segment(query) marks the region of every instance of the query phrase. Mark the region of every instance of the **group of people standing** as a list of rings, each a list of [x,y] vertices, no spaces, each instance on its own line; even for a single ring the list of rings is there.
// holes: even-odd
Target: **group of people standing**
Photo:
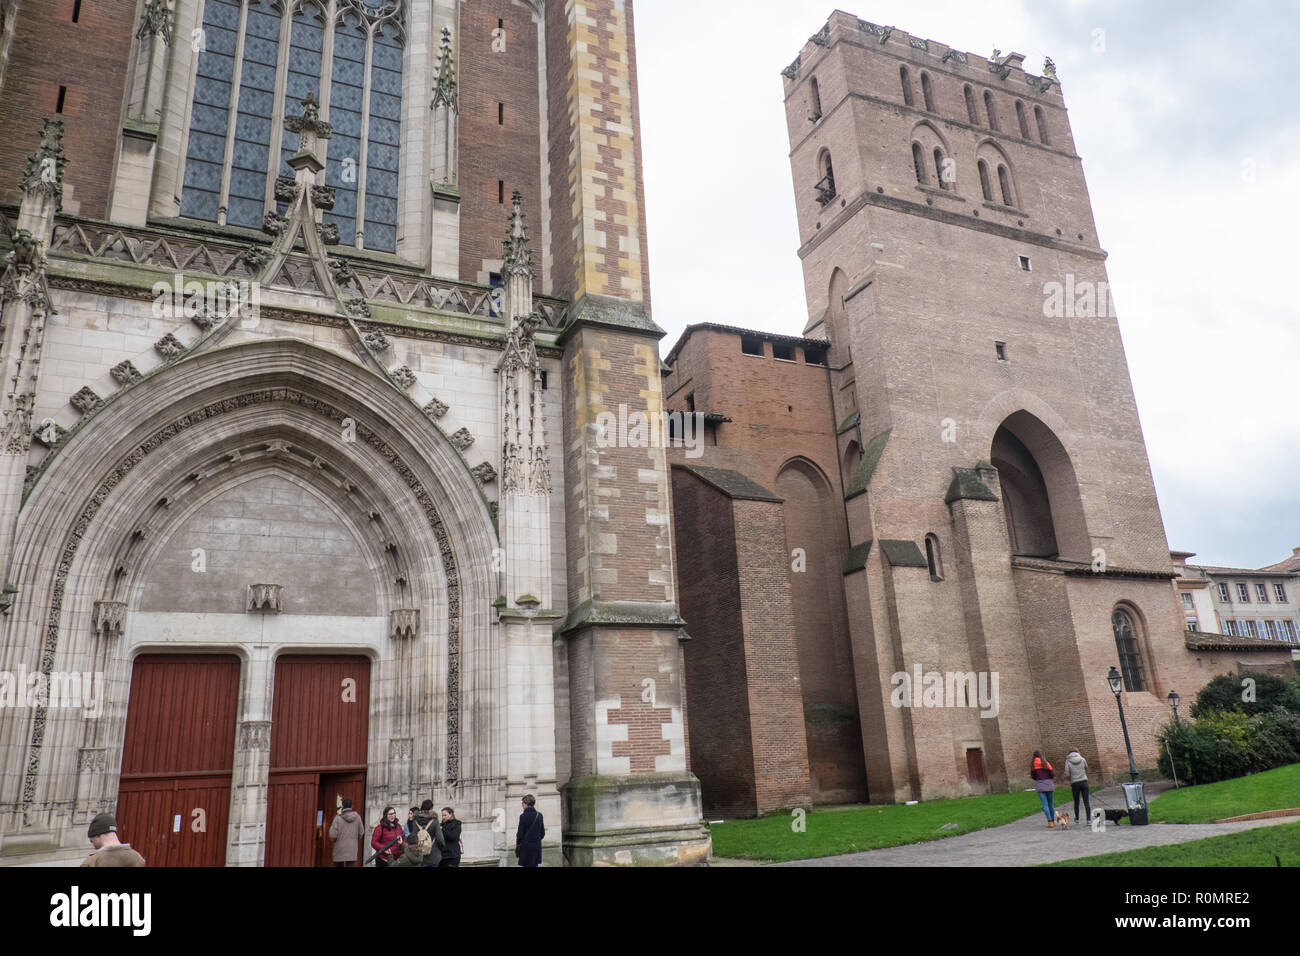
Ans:
[[[1057,813],[1054,806],[1055,771],[1040,751],[1034,751],[1030,777],[1033,781],[1050,829],[1056,825]],[[1087,773],[1087,760],[1073,747],[1066,756],[1065,775],[1071,785],[1075,820],[1081,819],[1079,815],[1080,798],[1082,799],[1087,815],[1091,819],[1090,794]]]
[[[371,833],[370,842],[376,867],[425,867],[458,868],[464,852],[460,824],[452,807],[445,807],[435,816],[433,800],[425,799],[419,808],[412,807],[404,824],[399,821],[397,809],[386,806],[381,819]],[[365,823],[346,798],[329,831],[334,845],[333,858],[335,867],[355,866],[358,850],[365,833]],[[535,798],[530,794],[522,798],[523,809],[516,838],[515,852],[519,866],[534,867],[541,864],[541,845],[545,832],[542,815],[535,808]]]

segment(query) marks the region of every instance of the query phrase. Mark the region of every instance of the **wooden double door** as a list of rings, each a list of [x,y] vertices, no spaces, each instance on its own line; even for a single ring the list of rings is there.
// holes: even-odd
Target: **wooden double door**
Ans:
[[[239,696],[240,660],[231,655],[143,655],[134,661],[117,810],[120,838],[138,850],[150,866],[225,866]],[[328,831],[342,799],[352,799],[354,809],[364,816],[369,704],[369,660],[360,656],[287,656],[277,659],[271,729],[270,771],[264,863],[269,866],[331,866],[334,852]],[[376,821],[367,821],[366,836],[356,858],[359,865],[369,854],[369,833]]]

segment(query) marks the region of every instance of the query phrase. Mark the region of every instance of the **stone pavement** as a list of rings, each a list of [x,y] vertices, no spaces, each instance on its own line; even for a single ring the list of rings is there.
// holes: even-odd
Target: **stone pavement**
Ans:
[[[1152,824],[1142,827],[1109,823],[1103,832],[1092,832],[1089,826],[1071,824],[1067,830],[1049,829],[1041,812],[1006,825],[930,842],[770,865],[811,867],[940,866],[948,867],[1023,866],[1153,846],[1181,843],[1266,826],[1295,822],[1297,816],[1218,824]],[[1093,792],[1093,806],[1123,807],[1122,793],[1116,788]],[[713,859],[711,866],[755,865],[750,861]],[[1153,800],[1165,786],[1147,784],[1148,801]],[[1025,792],[1027,804],[1038,802],[1035,793]]]

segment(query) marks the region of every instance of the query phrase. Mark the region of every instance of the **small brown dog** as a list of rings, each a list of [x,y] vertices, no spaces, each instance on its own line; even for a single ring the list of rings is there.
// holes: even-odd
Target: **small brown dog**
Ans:
[[[1065,829],[1069,826],[1069,813],[1061,810],[1057,810],[1054,823],[1055,823],[1056,828]]]

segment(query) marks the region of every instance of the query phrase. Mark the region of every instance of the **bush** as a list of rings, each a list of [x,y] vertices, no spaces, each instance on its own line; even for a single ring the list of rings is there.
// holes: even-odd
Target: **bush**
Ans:
[[[1270,713],[1278,706],[1300,715],[1300,681],[1286,680],[1270,674],[1258,672],[1244,672],[1240,675],[1226,674],[1217,676],[1200,690],[1191,708],[1191,716],[1198,719],[1207,714],[1228,711],[1236,711],[1248,714],[1259,714]],[[1254,679],[1254,701],[1242,700],[1243,690],[1242,681],[1246,678]]]
[[[1206,712],[1195,721],[1181,721],[1167,724],[1158,735],[1161,745],[1158,765],[1162,773],[1170,776],[1169,753],[1173,754],[1177,771],[1181,778],[1199,784],[1228,779],[1283,766],[1300,760],[1300,715],[1277,705],[1269,712],[1252,714],[1231,710]]]

